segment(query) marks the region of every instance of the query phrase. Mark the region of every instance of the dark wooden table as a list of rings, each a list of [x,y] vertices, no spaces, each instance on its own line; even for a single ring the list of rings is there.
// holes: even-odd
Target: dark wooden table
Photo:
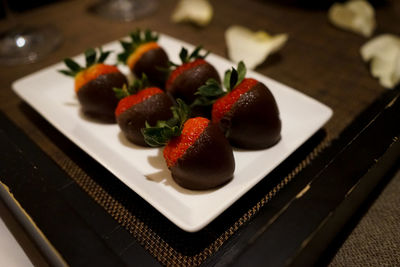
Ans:
[[[142,213],[151,207],[138,211],[131,207],[129,211],[149,225],[154,238],[160,237],[174,256],[166,259],[161,256],[156,256],[157,250],[152,249],[145,238],[124,222],[111,220],[110,225],[119,230],[108,237],[115,240],[104,242],[105,235],[96,233],[88,238],[87,252],[74,250],[66,235],[56,231],[57,225],[48,223],[44,214],[37,215],[40,222],[36,225],[47,235],[50,242],[69,264],[93,263],[94,255],[100,251],[109,251],[97,257],[97,263],[106,258],[111,262],[128,263],[140,259],[149,264],[155,264],[154,256],[162,264],[181,263],[180,258],[187,257],[186,264],[231,264],[239,266],[249,259],[258,264],[284,265],[316,262],[337,234],[375,186],[395,164],[399,156],[399,88],[389,91],[381,87],[376,80],[370,76],[368,68],[359,55],[359,47],[366,42],[366,38],[334,28],[327,20],[327,9],[323,6],[305,5],[303,1],[211,1],[216,11],[210,26],[200,28],[186,24],[174,24],[169,20],[176,1],[160,1],[160,6],[155,14],[133,22],[123,23],[107,20],[88,13],[88,9],[95,1],[62,1],[20,14],[17,19],[23,23],[33,25],[52,24],[62,31],[64,39],[60,47],[46,58],[34,64],[15,66],[0,66],[0,108],[7,118],[1,119],[5,123],[9,120],[23,131],[7,126],[4,135],[9,136],[11,141],[29,148],[29,160],[45,157],[59,167],[44,174],[48,176],[55,174],[65,177],[59,181],[63,186],[76,185],[64,198],[78,194],[80,199],[90,202],[91,208],[98,209],[99,219],[109,220],[110,211],[102,208],[95,196],[81,182],[80,177],[92,177],[100,187],[110,187],[100,178],[112,176],[64,137],[10,90],[14,80],[58,62],[68,56],[79,54],[87,48],[98,46],[123,37],[136,28],[148,28],[194,44],[201,44],[215,54],[226,56],[224,32],[230,25],[237,24],[256,30],[265,30],[272,33],[289,33],[289,41],[280,52],[272,56],[255,70],[299,90],[331,107],[335,114],[321,131],[272,174],[271,183],[262,183],[243,198],[217,221],[210,231],[221,243],[208,254],[199,248],[187,254],[178,246],[174,247],[174,240],[163,234],[163,227],[148,222]],[[400,35],[400,4],[395,1],[385,1],[377,6],[378,27],[376,34],[389,32]],[[6,171],[8,166],[3,166],[2,182],[12,181],[4,178],[19,172]],[[112,187],[129,195],[118,182],[112,182]],[[314,185],[301,197],[296,197],[308,184]],[[80,236],[71,234],[71,242],[81,241]],[[0,21],[0,31],[10,26],[4,21]],[[161,219],[168,230],[179,232]],[[118,248],[117,242],[126,242],[130,245]],[[93,225],[86,222],[84,229],[95,229]],[[96,251],[97,241],[106,245]],[[86,253],[88,262],[77,259]],[[176,233],[190,240],[198,240],[181,233]],[[107,189],[107,193],[113,196],[115,189]],[[127,198],[140,202],[134,195]],[[84,222],[76,222],[76,227],[81,227]],[[222,224],[229,222],[228,231]],[[76,212],[74,205],[68,212]],[[72,224],[65,228],[73,231]],[[136,258],[127,255],[130,251]],[[88,165],[82,164],[83,159]]]

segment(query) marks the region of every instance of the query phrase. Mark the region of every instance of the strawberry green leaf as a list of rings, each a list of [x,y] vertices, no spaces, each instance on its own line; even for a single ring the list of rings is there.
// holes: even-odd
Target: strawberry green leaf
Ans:
[[[128,88],[126,84],[124,84],[122,88],[113,88],[113,90],[115,93],[116,98],[118,99],[122,99],[130,95]]]
[[[145,39],[144,37],[145,42],[157,42],[158,40],[158,35],[156,34],[152,35],[154,34],[149,30],[147,30],[149,29],[145,30]]]
[[[120,41],[120,43],[123,49],[123,52],[118,54],[117,57],[119,62],[124,63],[126,63],[126,61],[130,55],[132,52],[133,54],[133,47],[131,43],[130,42]]]
[[[94,64],[96,63],[96,51],[92,48],[87,49],[85,52],[84,51],[86,62],[86,68],[88,68]]]
[[[143,89],[148,87],[149,85],[148,79],[146,75],[143,72],[142,75],[141,79],[138,79],[134,80],[133,84],[128,88],[130,94],[136,94],[138,91],[143,90]]]
[[[156,147],[162,146],[167,144],[169,140],[175,137],[180,135],[181,131],[178,126],[172,126],[172,127],[165,123],[163,124],[156,123],[158,124],[152,128],[146,121],[146,128],[141,129],[145,141],[149,146]]]
[[[107,58],[110,55],[111,51],[103,51],[101,47],[100,48],[100,55],[98,60],[96,61],[99,63],[104,63],[104,62]]]
[[[245,77],[246,73],[246,69],[245,65],[241,60],[238,64],[237,71],[236,69],[232,67],[232,69],[225,72],[224,79],[224,85],[228,91],[229,91],[233,90],[236,86],[242,82]]]
[[[76,73],[82,70],[83,68],[77,63],[71,59],[69,58],[68,58],[64,60],[64,62],[70,70]]]
[[[223,83],[225,88],[229,91],[231,91],[230,85],[231,71],[229,70],[227,70],[224,75],[224,79]]]
[[[87,49],[85,52],[86,64],[86,68],[88,68],[91,66],[96,65],[94,64],[104,63],[104,62],[111,52],[112,51],[106,51],[104,52],[100,46],[98,49],[98,53],[95,49],[91,48]],[[99,55],[98,57],[96,56]]]
[[[75,76],[75,73],[71,71],[67,70],[59,70],[57,71],[65,75],[73,77]]]
[[[99,49],[99,57],[97,60],[97,53],[95,49],[91,48],[87,49],[84,53],[86,62],[86,66],[84,67],[81,66],[73,60],[69,58],[64,59],[64,62],[69,69],[70,70],[60,70],[59,72],[69,76],[75,76],[80,72],[98,63],[103,63],[108,56],[111,52],[112,51],[109,51],[103,52],[101,46]]]
[[[169,61],[168,64],[169,67],[178,67],[179,65],[171,61]],[[168,71],[170,71],[169,69]]]
[[[80,71],[84,69],[77,63],[71,59],[70,58],[66,58],[65,60],[64,58],[64,62],[69,69],[70,70],[58,70],[59,72],[68,76],[75,77]]]
[[[217,96],[218,97],[224,94],[225,94],[220,85],[215,79],[211,78],[212,79],[208,79],[205,84],[198,88],[197,92],[194,94],[197,95],[205,96],[209,97],[209,96],[213,97]]]
[[[144,140],[149,146],[153,147],[157,147],[166,145],[169,140],[168,136],[170,135],[164,133],[165,130],[163,128],[151,127],[146,123],[146,128],[142,128],[141,131],[143,135],[144,139]]]
[[[145,33],[145,39],[146,41],[150,41],[152,38],[152,36],[151,31],[147,30],[146,29],[144,35]]]
[[[181,129],[183,125],[190,116],[190,107],[182,100],[178,98],[176,101],[177,102],[177,106],[173,106],[171,109],[173,114],[173,118],[176,118],[178,121]]]
[[[122,41],[121,39],[120,43],[124,50],[130,50],[132,46],[131,42]]]
[[[100,46],[97,53],[96,49],[90,48],[85,51],[86,67],[87,68],[99,63],[104,63],[104,62],[107,58],[111,52],[112,51],[109,51],[103,52],[103,50]],[[99,54],[99,56],[97,59],[97,54]]]
[[[145,128],[141,129],[145,141],[148,145],[153,146],[161,146],[167,144],[169,140],[175,137],[180,135],[184,124],[189,117],[190,113],[190,109],[181,99],[177,99],[177,105],[171,108],[173,115],[173,117],[167,121],[158,121],[155,126],[150,126],[146,121]]]
[[[121,63],[125,64],[127,59],[127,58],[130,56],[124,53],[121,53],[117,55],[117,59],[119,63]]]
[[[183,64],[184,63],[188,62],[188,50],[185,48],[183,46],[180,52],[179,56]]]
[[[199,55],[198,58],[205,59],[210,53],[210,51],[208,51],[203,55]]]
[[[192,108],[196,107],[197,106],[211,106],[214,102],[215,101],[211,101],[207,98],[202,96],[197,97],[195,100],[194,100],[190,106]]]
[[[200,54],[202,48],[201,44],[200,46],[197,46],[194,51],[190,54],[189,58],[189,62],[192,59],[203,59],[207,57],[210,52],[208,51],[203,55]]]
[[[238,79],[237,84],[241,83],[245,77],[246,73],[246,67],[243,61],[240,61],[238,64],[237,71],[238,75]]]
[[[203,46],[198,46],[189,54],[188,50],[185,48],[183,46],[179,54],[179,58],[181,59],[182,64],[188,63],[189,62],[193,60],[199,59],[203,59],[207,57],[209,53],[208,51],[203,55],[200,54],[202,47]],[[173,66],[177,66],[179,65],[172,62],[169,64]]]
[[[150,126],[146,120],[145,127],[146,128],[142,128],[141,131],[144,137],[145,142],[150,146],[155,147],[166,145],[171,138],[178,136],[181,134],[181,130],[179,126],[175,124],[175,126],[172,122],[172,118],[171,121],[158,121],[154,127]]]
[[[141,40],[140,35],[140,31],[138,28],[136,31],[131,33],[130,36],[132,40],[133,45],[134,44],[136,44],[140,43]]]
[[[151,42],[157,42],[158,40],[158,36],[157,34],[153,34],[150,30],[140,31],[142,30],[138,29],[135,31],[130,33],[130,35],[131,41],[122,41],[121,39],[120,43],[123,49],[123,52],[119,53],[118,56],[118,61],[122,63],[126,63],[126,61],[132,53],[136,52],[135,51],[140,45]]]
[[[236,70],[237,69],[232,68],[229,84],[231,86],[228,88],[233,89],[235,87],[238,81],[238,74]]]
[[[197,92],[194,94],[198,96],[193,102],[190,106],[192,108],[196,106],[210,106],[219,98],[226,94],[226,92],[222,90],[222,88],[220,84],[214,79],[208,79],[205,84],[198,88]]]
[[[120,99],[121,99],[130,95],[136,94],[138,92],[148,87],[149,84],[147,76],[144,74],[142,74],[142,78],[140,79],[136,79],[132,84],[128,86],[125,83],[122,88],[113,88],[113,92],[114,91],[117,98]]]
[[[189,58],[195,58],[199,57],[199,53],[202,48],[202,46],[197,46],[199,47],[196,47],[194,51],[190,54]]]

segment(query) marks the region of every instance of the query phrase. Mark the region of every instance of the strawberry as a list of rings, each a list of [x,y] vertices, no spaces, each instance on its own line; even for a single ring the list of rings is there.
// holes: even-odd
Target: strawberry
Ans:
[[[189,55],[187,49],[183,48],[180,53],[180,58],[183,64],[179,65],[172,63],[169,63],[176,67],[172,70],[166,83],[166,91],[170,93],[174,97],[183,99],[187,103],[191,103],[195,100],[196,96],[194,95],[198,88],[211,78],[220,83],[220,78],[218,73],[214,67],[205,60],[205,57],[209,54],[201,55],[200,56],[201,46],[199,46]]]
[[[136,80],[132,85],[128,87],[125,85],[122,89],[114,88],[114,90],[118,98],[122,98],[119,102],[115,112],[116,121],[124,134],[132,143],[143,146],[147,146],[140,130],[145,127],[146,122],[153,124],[160,120],[166,120],[172,117],[171,107],[174,105],[170,97],[166,95],[164,91],[157,87],[147,87],[147,78],[144,74],[141,80]]]
[[[214,188],[224,184],[228,182],[232,179],[235,165],[232,149],[221,130],[207,118],[200,117],[196,117],[188,119],[188,108],[181,99],[177,99],[178,107],[173,108],[174,117],[166,122],[158,122],[154,128],[147,125],[143,132],[146,141],[150,146],[166,145],[163,152],[167,165],[171,172],[172,176],[176,183],[185,188],[195,190],[204,190]]]
[[[213,123],[218,124],[232,145],[242,148],[253,149],[260,149],[269,147],[275,144],[280,140],[281,122],[279,116],[279,111],[275,100],[269,89],[263,84],[252,78],[245,78],[246,70],[244,63],[240,61],[237,70],[233,68],[225,73],[224,84],[228,91],[224,93],[215,83],[208,81],[204,87],[200,88],[197,94],[201,96],[194,103],[212,104],[212,119]],[[211,95],[216,95],[221,97],[208,102],[205,99]]]
[[[64,61],[69,70],[60,70],[61,73],[75,78],[75,90],[83,112],[87,116],[94,118],[103,122],[115,122],[114,111],[118,101],[113,91],[113,87],[121,87],[128,82],[127,81],[124,75],[114,66],[104,64],[104,62],[110,53],[111,52],[103,52],[100,47],[98,59],[96,50],[92,49],[85,50],[86,66],[82,67],[77,63],[71,59],[67,58]]]
[[[167,55],[163,48],[157,44],[158,35],[153,34],[151,31],[147,30],[143,32],[138,30],[130,34],[131,40],[130,42],[120,41],[124,51],[118,55],[118,59],[125,64],[128,65],[131,70],[136,77],[142,77],[142,73],[146,75],[151,83],[158,86],[164,86],[167,74],[165,69],[168,69],[169,60]]]

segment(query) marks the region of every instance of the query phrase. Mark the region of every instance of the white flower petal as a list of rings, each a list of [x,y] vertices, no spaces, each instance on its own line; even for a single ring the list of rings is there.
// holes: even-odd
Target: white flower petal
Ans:
[[[398,46],[400,41],[399,38],[394,35],[390,34],[382,34],[370,40],[365,44],[361,47],[361,54],[364,60],[365,61],[366,61],[370,60],[373,56],[377,54],[384,55],[387,51],[389,49],[392,47],[396,47]]]
[[[340,28],[358,33],[366,37],[371,36],[376,26],[375,15],[374,9],[368,1],[362,0],[354,0],[343,3],[345,4],[336,3],[332,5],[328,12],[328,16],[331,23]]]
[[[206,0],[180,0],[175,10],[172,15],[172,20],[175,22],[191,22],[196,24],[200,26],[206,26],[211,21],[213,14],[213,9],[210,3]]]
[[[394,88],[400,81],[400,38],[394,35],[385,34],[374,38],[362,46],[360,50],[363,60],[367,62],[371,61],[370,67],[372,76],[378,78],[381,85],[387,88]]]
[[[243,60],[247,68],[252,69],[264,62],[268,55],[277,51],[285,44],[288,38],[288,34],[279,34],[271,37],[268,33],[260,31],[254,32],[241,26],[230,26],[225,33],[225,37],[227,44],[229,58],[233,61],[237,63],[242,60]]]

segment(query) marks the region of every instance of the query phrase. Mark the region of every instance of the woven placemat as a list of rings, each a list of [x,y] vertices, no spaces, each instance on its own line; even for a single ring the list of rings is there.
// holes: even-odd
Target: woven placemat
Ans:
[[[55,157],[57,162],[87,194],[118,222],[122,226],[153,256],[163,265],[174,266],[195,266],[199,265],[220,248],[233,235],[256,215],[259,210],[263,207],[302,170],[311,163],[314,158],[330,143],[330,138],[326,136],[293,170],[273,185],[267,193],[247,206],[237,208],[240,210],[225,216],[223,221],[211,225],[196,233],[186,233],[175,226],[141,199],[128,188],[109,180],[109,178],[95,180],[74,162],[67,157]]]

